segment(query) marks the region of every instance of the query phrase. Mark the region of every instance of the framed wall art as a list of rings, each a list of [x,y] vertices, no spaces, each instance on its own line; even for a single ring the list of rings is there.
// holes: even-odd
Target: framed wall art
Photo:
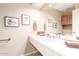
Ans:
[[[57,23],[55,21],[53,24],[53,28],[57,28]]]
[[[4,25],[7,27],[19,27],[19,18],[6,16],[4,18]]]
[[[37,29],[37,22],[35,20],[33,23],[33,31],[36,31]]]
[[[50,27],[54,26],[53,25],[52,19],[48,19],[48,26]]]
[[[24,25],[29,25],[30,23],[30,16],[22,14],[21,17],[23,26]]]
[[[43,28],[45,32],[47,29],[47,25],[48,24],[44,23],[44,27]]]

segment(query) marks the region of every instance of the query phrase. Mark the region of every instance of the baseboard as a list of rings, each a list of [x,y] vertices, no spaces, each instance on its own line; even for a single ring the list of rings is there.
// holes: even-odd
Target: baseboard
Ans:
[[[24,54],[24,56],[28,56],[37,52],[39,51],[36,50],[34,51],[32,51],[28,53]]]

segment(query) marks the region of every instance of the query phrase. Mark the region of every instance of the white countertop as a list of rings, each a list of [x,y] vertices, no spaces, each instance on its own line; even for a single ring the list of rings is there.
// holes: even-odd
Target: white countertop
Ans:
[[[52,54],[48,53],[48,54],[46,52],[48,52],[50,49],[55,51],[57,53],[62,56],[79,56],[79,49],[74,48],[70,48],[66,46],[64,42],[66,40],[59,39],[57,38],[53,39],[45,36],[41,36],[34,35],[30,36],[32,39],[30,39],[30,42],[36,46],[37,46],[36,48],[40,51],[43,49],[45,49],[49,48],[49,49],[45,52],[43,53],[43,52],[42,50],[41,54],[42,53],[44,54],[43,55],[47,55],[49,56],[53,54],[51,53]],[[42,47],[46,46],[46,48],[44,48]],[[40,47],[37,47],[39,46],[40,44]],[[38,45],[38,43],[39,43],[39,44]],[[51,50],[51,52],[52,52],[52,51]]]

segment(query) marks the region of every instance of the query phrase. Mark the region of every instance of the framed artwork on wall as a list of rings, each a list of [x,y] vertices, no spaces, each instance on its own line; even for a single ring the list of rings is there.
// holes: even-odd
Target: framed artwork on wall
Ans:
[[[47,26],[45,22],[44,24],[44,28],[43,26],[45,32],[47,30]]]
[[[56,21],[52,21],[52,19],[48,19],[48,26],[56,29],[57,27],[57,22]]]
[[[30,16],[22,14],[21,16],[22,24],[25,25],[29,25],[30,23]]]
[[[48,26],[50,27],[54,26],[53,25],[52,19],[48,19]]]
[[[4,18],[4,23],[5,27],[19,27],[19,18],[6,16]]]
[[[33,23],[33,31],[36,31],[37,29],[37,22],[35,20]]]
[[[55,21],[53,24],[53,28],[57,28],[57,23]]]

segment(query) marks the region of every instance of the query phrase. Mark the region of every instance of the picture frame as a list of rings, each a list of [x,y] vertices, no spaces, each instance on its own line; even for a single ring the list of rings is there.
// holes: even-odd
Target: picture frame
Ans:
[[[48,26],[56,29],[57,27],[57,22],[53,21],[51,20],[53,19],[48,19]]]
[[[52,19],[48,19],[48,27],[52,27],[53,26],[53,22]]]
[[[30,16],[28,15],[22,14],[21,17],[23,26],[24,25],[29,25],[30,23]]]
[[[19,27],[19,18],[7,16],[5,16],[4,19],[4,23],[5,27]]]
[[[57,23],[55,21],[53,24],[53,28],[57,28]]]
[[[33,23],[33,31],[36,31],[37,29],[37,22],[35,20]]]

